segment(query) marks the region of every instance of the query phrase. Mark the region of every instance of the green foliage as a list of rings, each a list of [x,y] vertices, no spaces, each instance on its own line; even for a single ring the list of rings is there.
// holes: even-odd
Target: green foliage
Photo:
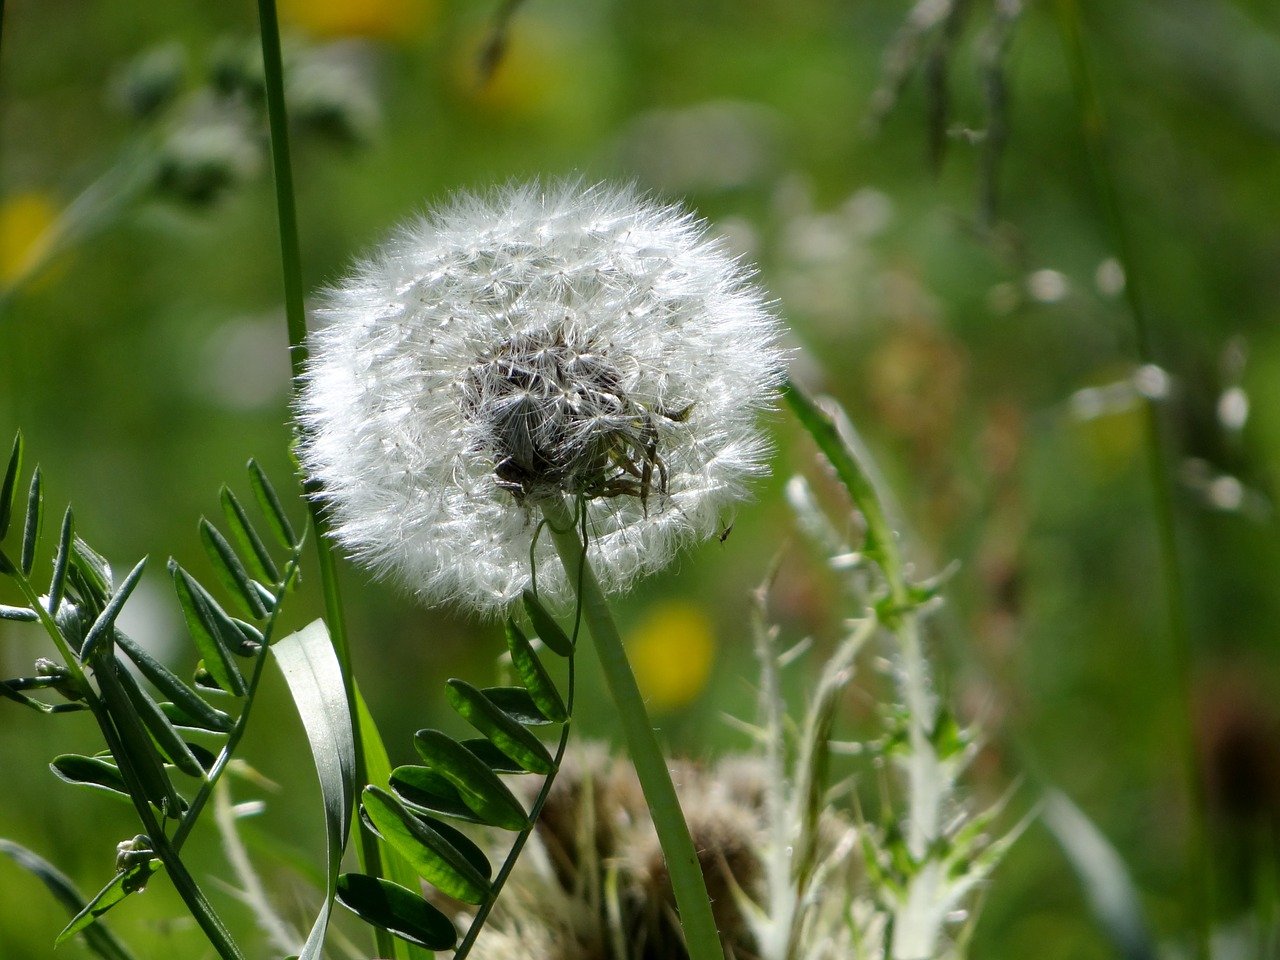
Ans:
[[[74,533],[74,517],[68,508],[61,526],[47,593],[42,597],[31,579],[42,533],[43,485],[38,467],[32,477],[21,526],[20,561],[13,563],[9,538],[0,540],[0,567],[27,600],[27,607],[5,607],[7,619],[41,623],[63,662],[41,659],[35,676],[2,681],[0,691],[9,699],[48,714],[87,709],[93,713],[106,747],[100,756],[60,755],[50,764],[55,775],[64,782],[123,797],[132,803],[144,832],[119,850],[116,875],[80,911],[59,937],[59,942],[91,929],[99,917],[142,888],[157,869],[164,868],[221,957],[238,959],[241,953],[181,859],[181,848],[243,733],[282,596],[294,580],[301,542],[291,543],[281,576],[264,583],[250,579],[236,552],[210,524],[202,522],[201,533],[220,578],[257,626],[232,619],[208,590],[175,563],[170,564],[177,594],[193,641],[215,681],[241,703],[238,717],[212,705],[198,683],[184,681],[119,629],[117,619],[139,583],[147,561],[139,561],[117,586],[109,563]],[[22,442],[18,437],[5,474],[4,502],[11,506],[21,468]],[[186,738],[194,730],[221,740],[217,753]],[[59,695],[60,703],[27,695],[39,691]],[[256,487],[270,490],[260,472],[250,471]],[[246,680],[236,659],[248,661],[252,675]],[[135,667],[152,689],[141,684],[125,661]],[[248,533],[253,528],[242,512],[238,517]],[[259,557],[252,567],[259,572],[267,568]],[[95,934],[90,944],[109,943]]]
[[[447,681],[449,704],[484,737],[460,741],[438,730],[419,730],[413,744],[425,763],[398,767],[389,774],[388,790],[372,785],[365,788],[361,805],[362,820],[424,879],[447,896],[481,907],[460,946],[452,923],[433,905],[398,884],[362,874],[345,874],[339,879],[336,899],[356,915],[408,942],[436,951],[457,948],[458,959],[468,952],[529,835],[559,767],[567,737],[573,690],[573,643],[535,597],[526,594],[525,603],[537,631],[557,636],[547,647],[568,657],[569,683],[568,703],[559,693],[526,634],[510,620],[505,631],[512,659],[525,686],[480,689],[458,678]],[[482,849],[440,817],[506,830],[518,834],[497,876]],[[528,812],[500,776],[533,772],[544,777],[540,792]],[[554,756],[532,730],[559,725],[560,742]]]

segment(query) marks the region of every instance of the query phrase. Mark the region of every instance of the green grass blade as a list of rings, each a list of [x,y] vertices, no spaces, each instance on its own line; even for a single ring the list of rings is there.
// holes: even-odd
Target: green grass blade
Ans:
[[[45,860],[27,849],[6,840],[0,840],[0,850],[39,879],[57,900],[74,916],[80,913],[88,904],[70,879]],[[135,960],[134,956],[125,946],[102,922],[87,926],[83,931],[86,944],[93,953],[102,960]]]
[[[314,923],[299,960],[317,960],[321,955],[343,853],[348,840],[355,793],[356,753],[352,720],[347,701],[345,681],[323,621],[317,620],[301,630],[278,641],[270,648],[285,678],[307,734],[321,787],[325,820],[328,888],[322,908]]]

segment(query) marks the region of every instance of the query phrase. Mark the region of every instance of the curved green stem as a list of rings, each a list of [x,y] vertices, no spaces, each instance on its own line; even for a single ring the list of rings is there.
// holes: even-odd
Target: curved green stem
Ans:
[[[667,766],[607,602],[586,558],[584,541],[566,504],[560,499],[547,499],[541,505],[562,563],[578,590],[583,613],[620,718],[632,758],[665,857],[691,960],[721,960],[723,953],[701,866]]]

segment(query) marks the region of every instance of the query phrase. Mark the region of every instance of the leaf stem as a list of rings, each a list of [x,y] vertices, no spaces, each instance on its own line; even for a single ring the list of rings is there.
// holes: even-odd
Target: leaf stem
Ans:
[[[607,602],[586,558],[585,541],[563,499],[547,498],[541,505],[562,563],[579,590],[579,599],[611,694],[618,709],[627,743],[664,853],[691,960],[721,960],[723,953],[702,870],[675,788]]]

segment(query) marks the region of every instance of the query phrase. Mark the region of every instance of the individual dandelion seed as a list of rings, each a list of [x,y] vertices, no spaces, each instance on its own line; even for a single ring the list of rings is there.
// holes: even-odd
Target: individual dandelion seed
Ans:
[[[324,296],[298,406],[303,430],[300,458],[330,507],[336,539],[358,559],[432,603],[455,601],[485,613],[498,613],[530,586],[532,550],[541,593],[555,601],[572,592],[549,538],[537,538],[540,502],[568,497],[584,505],[591,563],[605,591],[622,590],[634,577],[663,567],[683,544],[718,533],[720,519],[764,470],[768,447],[757,420],[775,401],[783,373],[778,324],[746,270],[684,209],[651,201],[630,188],[565,182],[506,186],[487,196],[462,194],[442,209],[405,226]]]

